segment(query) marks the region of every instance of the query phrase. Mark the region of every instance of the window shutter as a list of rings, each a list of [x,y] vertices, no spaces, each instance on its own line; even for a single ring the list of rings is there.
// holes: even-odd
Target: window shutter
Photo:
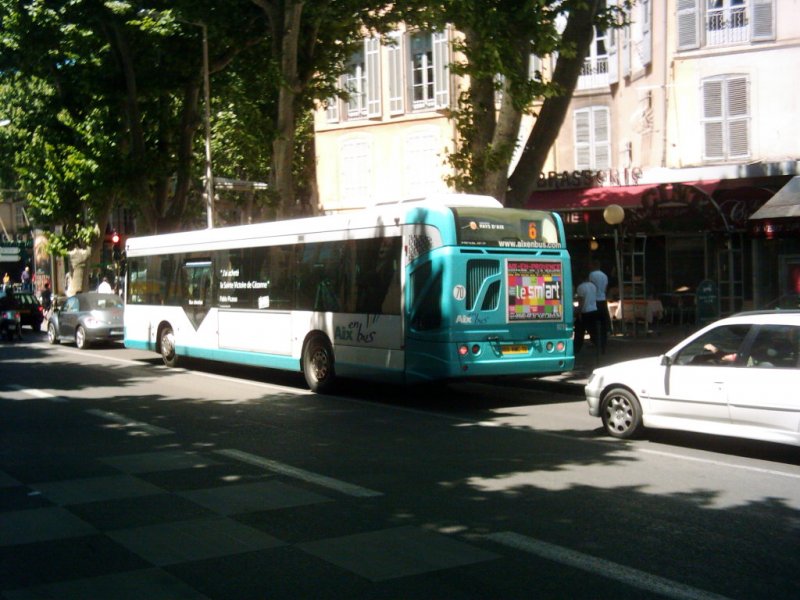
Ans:
[[[575,166],[576,170],[591,169],[591,152],[590,145],[591,141],[590,122],[590,114],[588,109],[582,109],[574,111],[575,149]]]
[[[716,79],[703,82],[703,109],[704,131],[704,159],[719,159],[724,158],[722,118],[722,80]]]
[[[394,44],[387,46],[387,51],[389,75],[389,110],[391,115],[402,114],[404,111],[403,78],[403,57],[401,44],[402,36],[396,35]]]
[[[726,80],[728,124],[728,158],[739,158],[749,156],[749,117],[748,82],[746,77],[733,77]]]
[[[347,206],[365,206],[372,196],[372,147],[371,138],[366,136],[360,136],[355,138],[348,138],[340,142],[339,158],[340,162],[340,201]]]
[[[640,44],[640,50],[639,54],[643,67],[652,63],[652,3],[648,0],[641,0],[641,8],[640,12],[641,20],[641,32],[642,38]]]
[[[437,32],[432,34],[433,48],[434,72],[434,96],[436,108],[445,108],[449,107],[449,67],[448,42],[446,32]]]
[[[620,34],[622,38],[621,48],[622,72],[623,77],[627,77],[631,75],[631,29],[629,25],[627,25],[622,28]]]
[[[367,117],[378,117],[381,113],[380,82],[379,55],[379,39],[372,37],[365,40],[365,67],[367,72],[366,77]]]
[[[610,29],[608,32],[608,72],[609,84],[614,84],[619,82],[619,67],[618,62],[619,58],[618,54],[617,41],[618,32],[614,29]]]
[[[679,50],[686,50],[699,48],[700,42],[700,16],[698,2],[700,0],[678,0],[677,7],[677,23],[678,40],[677,45]]]
[[[752,26],[751,37],[751,41],[769,41],[775,39],[775,13],[774,0],[752,0],[751,9],[751,22]]]
[[[593,108],[592,117],[593,115],[594,151],[594,163],[591,168],[602,170],[609,169],[611,165],[610,156],[610,134],[609,111],[606,107]]]

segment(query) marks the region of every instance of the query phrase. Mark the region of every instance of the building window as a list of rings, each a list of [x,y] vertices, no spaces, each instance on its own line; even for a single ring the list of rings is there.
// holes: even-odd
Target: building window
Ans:
[[[711,47],[775,40],[775,0],[677,0],[678,38],[678,50],[696,49],[702,46]]]
[[[742,75],[725,75],[707,79],[702,82],[702,90],[703,112],[702,125],[704,133],[704,159],[710,161],[728,160],[746,158],[750,155],[749,140],[749,102],[748,79]]]
[[[449,71],[448,67],[449,57],[448,47],[446,34],[442,32],[434,33],[419,33],[409,36],[409,70],[410,94],[413,110],[426,110],[444,108],[449,106]]]
[[[326,114],[326,118],[327,122],[331,123],[335,123],[339,121],[339,101],[337,97],[332,97],[327,100],[325,104]]]
[[[609,86],[609,58],[607,45],[608,39],[607,32],[601,31],[595,27],[595,36],[583,65],[577,85],[577,89],[590,89]]]
[[[439,154],[439,144],[438,129],[434,127],[415,127],[406,134],[404,146],[405,152],[405,172],[406,194],[408,198],[422,198],[433,192],[439,192],[443,190],[443,181],[441,177],[440,166],[443,160]]]
[[[356,137],[350,137],[342,141],[340,147],[340,173],[339,182],[341,203],[345,206],[366,206],[372,196],[372,147],[370,139],[364,135]]]
[[[365,38],[363,45],[348,61],[348,70],[342,77],[340,82],[341,88],[347,93],[347,98],[344,102],[345,113],[348,120],[380,117],[380,101],[379,40],[375,38]],[[339,100],[333,97],[326,104],[326,120],[331,123],[340,121]]]
[[[600,106],[579,109],[574,112],[575,152],[575,169],[580,170],[605,170],[610,168],[610,117],[608,108]]]
[[[387,57],[388,77],[389,111],[391,115],[403,114],[405,110],[404,94],[403,59],[403,55],[402,36],[396,32],[389,35],[392,39],[390,44],[386,46]]]

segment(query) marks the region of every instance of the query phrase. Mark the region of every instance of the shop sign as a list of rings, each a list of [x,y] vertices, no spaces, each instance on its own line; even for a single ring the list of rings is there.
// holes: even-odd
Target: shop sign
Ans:
[[[595,187],[637,185],[642,176],[642,170],[639,166],[630,168],[599,170],[580,170],[556,172],[557,171],[540,172],[537,183],[537,190],[546,190]]]

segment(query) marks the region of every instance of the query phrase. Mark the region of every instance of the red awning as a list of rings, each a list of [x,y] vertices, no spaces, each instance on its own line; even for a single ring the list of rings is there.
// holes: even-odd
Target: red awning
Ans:
[[[632,208],[643,207],[642,198],[645,192],[655,195],[660,205],[668,204],[672,198],[673,184],[669,183],[626,186],[609,186],[578,189],[542,190],[533,192],[527,204],[527,208],[536,209],[568,211],[601,210],[610,204],[617,204],[625,208]],[[709,195],[715,190],[720,181],[680,182],[680,186],[692,186]],[[676,198],[678,204],[683,203]]]

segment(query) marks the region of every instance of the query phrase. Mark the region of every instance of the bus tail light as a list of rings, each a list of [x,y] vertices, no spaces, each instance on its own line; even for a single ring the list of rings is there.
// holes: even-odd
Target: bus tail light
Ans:
[[[547,352],[552,352],[554,347],[554,346],[553,342],[548,341],[545,347]]]
[[[480,347],[478,344],[474,344],[471,349],[472,350],[472,354],[476,355],[480,353]]]
[[[562,352],[565,350],[566,346],[565,342],[563,341],[559,341],[558,343],[557,341],[556,349],[558,352]]]
[[[458,353],[460,356],[464,356],[468,354],[469,350],[467,346],[465,345],[460,345],[458,348]]]

